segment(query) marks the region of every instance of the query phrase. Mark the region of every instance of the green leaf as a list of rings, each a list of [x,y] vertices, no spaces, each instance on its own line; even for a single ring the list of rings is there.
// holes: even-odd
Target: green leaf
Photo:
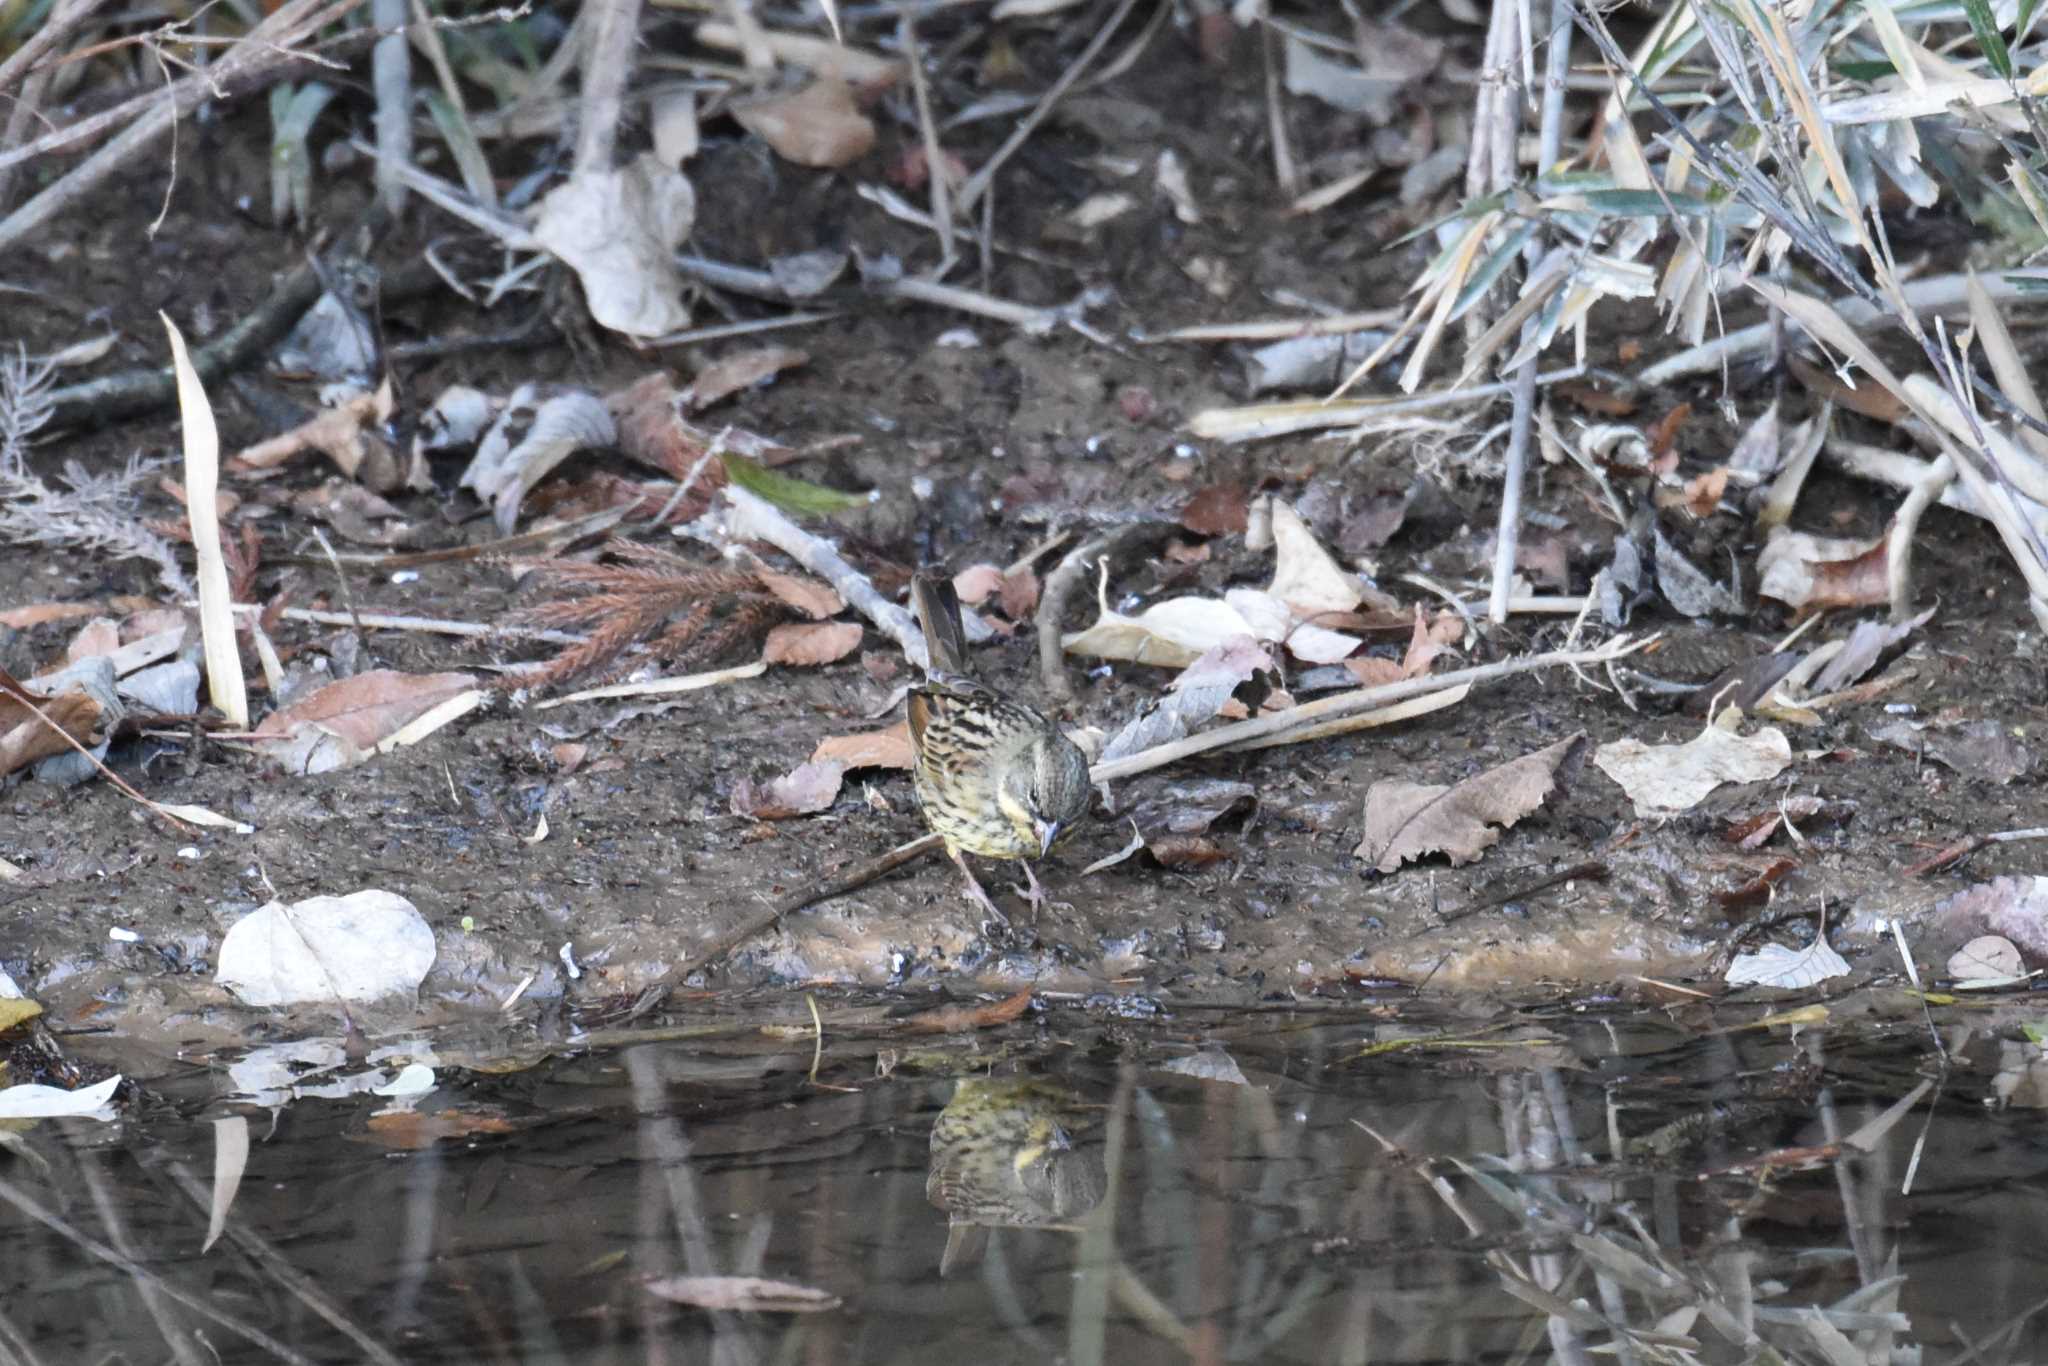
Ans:
[[[867,505],[874,495],[841,491],[771,471],[745,456],[727,451],[721,457],[728,477],[732,483],[760,497],[784,511],[796,515],[827,515]]]
[[[1962,5],[1971,27],[1989,63],[2001,78],[2010,81],[2014,77],[2010,55],[1989,5],[1989,0],[1962,0]]]

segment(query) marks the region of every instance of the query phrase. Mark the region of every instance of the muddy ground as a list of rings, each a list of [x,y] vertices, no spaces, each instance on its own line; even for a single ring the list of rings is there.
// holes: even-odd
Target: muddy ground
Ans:
[[[1258,799],[1211,831],[1225,858],[1201,871],[1167,870],[1143,855],[1084,879],[1078,869],[1124,844],[1128,828],[1101,815],[1044,875],[1056,904],[1012,937],[985,936],[950,867],[932,859],[798,916],[740,953],[709,982],[1013,983],[1172,1002],[1350,995],[1390,985],[1642,992],[1645,977],[1714,988],[1726,952],[1761,921],[1789,913],[1797,941],[1822,902],[1859,966],[1884,968],[1866,928],[1987,877],[2036,867],[2035,845],[1998,845],[1939,875],[1908,880],[1900,870],[1962,835],[2042,823],[2041,767],[2005,785],[1953,772],[1869,738],[1886,707],[1980,718],[2038,737],[2047,663],[2010,565],[1984,525],[1937,509],[1927,523],[1922,602],[1940,609],[1898,662],[1909,682],[1791,734],[1800,761],[1776,784],[1724,789],[1689,816],[1640,822],[1617,786],[1592,769],[1470,866],[1427,861],[1381,876],[1355,858],[1365,786],[1384,775],[1447,783],[1572,734],[1677,741],[1701,723],[1562,674],[1486,686],[1451,711],[1355,736],[1186,765],[1139,788],[1205,776],[1250,782]],[[191,1037],[247,1026],[209,974],[224,927],[261,902],[382,886],[416,902],[440,939],[429,1001],[488,1006],[530,975],[533,1002],[626,997],[682,966],[740,913],[922,832],[902,774],[857,775],[829,813],[766,824],[731,812],[733,785],[789,771],[826,735],[869,729],[892,690],[855,657],[819,670],[778,669],[661,707],[598,701],[542,713],[499,704],[411,750],[317,778],[278,776],[224,745],[161,736],[118,743],[113,765],[158,801],[202,804],[255,825],[253,836],[168,831],[102,781],[62,790],[16,777],[0,793],[0,854],[26,872],[0,888],[0,966],[66,1017]],[[788,472],[882,497],[826,528],[871,564],[1007,564],[1057,525],[1174,515],[1195,488],[1226,483],[1294,498],[1328,540],[1372,497],[1406,498],[1407,521],[1368,556],[1378,582],[1411,602],[1410,569],[1482,596],[1501,443],[1465,456],[1505,409],[1470,413],[1463,437],[1431,445],[1377,437],[1357,449],[1304,436],[1229,448],[1188,438],[1187,415],[1244,396],[1232,347],[1132,345],[1131,330],[1397,302],[1429,247],[1395,240],[1425,216],[1379,185],[1335,212],[1289,217],[1269,184],[1256,53],[1216,74],[1170,32],[1126,75],[1041,135],[1000,184],[998,224],[1041,259],[999,258],[990,289],[1032,303],[1061,303],[1093,284],[1114,292],[1091,319],[1116,345],[846,295],[840,317],[783,338],[809,351],[809,365],[733,399],[714,416],[794,445],[857,437]],[[302,257],[303,242],[257,220],[267,183],[256,110],[198,126],[157,232],[162,168],[124,180],[33,251],[0,260],[0,278],[36,291],[5,300],[0,341],[45,352],[110,326],[120,341],[94,373],[162,362],[160,308],[199,340],[220,333]],[[704,204],[693,250],[742,265],[825,244],[915,256],[929,240],[867,207],[849,174],[795,171],[717,125],[692,173]],[[455,380],[500,393],[531,379],[616,388],[663,364],[685,374],[732,346],[650,357],[587,335],[533,349],[493,348],[399,369],[404,421]],[[1718,384],[1636,394],[1635,422],[1695,403],[1678,443],[1684,475],[1711,468],[1773,396],[1795,421],[1813,406],[1795,382],[1752,368],[1722,412]],[[494,622],[532,596],[502,567],[427,566],[412,583],[356,573],[347,587],[355,609]],[[1084,236],[1058,218],[1095,188],[1094,155],[1152,158],[1170,146],[1187,162],[1204,218],[1188,226],[1159,198]],[[158,592],[142,566],[0,546],[0,606]],[[1531,484],[1533,520],[1581,593],[1610,553],[1612,532],[1579,476],[1554,466]],[[1653,609],[1632,626],[1671,631],[1673,672],[1702,680],[1780,637],[1790,619],[1767,603],[1746,618],[1690,623]],[[1114,592],[1141,600],[1266,580],[1271,560],[1221,536],[1198,566],[1154,556],[1117,565]],[[213,387],[228,448],[271,434],[312,403],[307,388],[253,374]],[[49,467],[174,453],[175,419],[163,412],[107,430],[60,430],[40,450]],[[533,657],[521,647],[372,631],[359,663],[423,671]],[[485,318],[444,292],[390,306],[384,324],[398,340],[509,329],[538,304],[519,297]],[[1112,728],[1160,692],[1164,671],[1074,665],[1075,721]],[[1890,492],[1824,475],[1808,489],[1799,522],[1827,534],[1877,535],[1894,504]],[[266,593],[290,577],[299,604],[342,605],[332,571],[318,567],[304,522],[269,518]],[[1720,832],[1792,792],[1831,804],[1801,844],[1738,852]],[[1622,374],[1675,348],[1648,317],[1601,313],[1592,362]],[[446,544],[491,534],[467,498],[444,492],[403,503]],[[981,652],[984,674],[1042,701],[1029,632]],[[1473,663],[1560,644],[1563,620],[1530,616],[1486,636]],[[0,664],[26,675],[61,651],[68,626],[0,635]],[[451,227],[418,205],[378,251],[395,271]],[[321,220],[353,222],[368,180],[361,168],[320,178]],[[1727,517],[1700,535],[1710,563],[1754,565],[1749,528]],[[1365,137],[1354,120],[1303,119],[1309,159]],[[1408,97],[1410,109],[1454,109],[1469,91],[1455,79]],[[296,652],[335,650],[342,632],[295,626],[280,641]],[[1768,905],[1726,897],[1784,859]],[[591,746],[575,773],[556,774],[549,747],[566,739]],[[1189,276],[1193,261],[1221,263],[1231,282],[1219,298]],[[287,474],[293,488],[327,477],[308,461]],[[151,489],[147,514],[174,517],[173,501]],[[999,136],[987,127],[962,134],[981,153]],[[444,491],[462,467],[458,456],[435,467]],[[966,325],[978,348],[935,344]],[[587,975],[564,979],[565,943]],[[1730,328],[1755,317],[1731,297]]]

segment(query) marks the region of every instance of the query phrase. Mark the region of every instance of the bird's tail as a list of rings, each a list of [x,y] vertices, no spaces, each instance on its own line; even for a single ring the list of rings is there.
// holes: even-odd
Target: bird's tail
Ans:
[[[928,646],[931,673],[972,677],[958,596],[950,580],[919,574],[912,581],[913,602]]]

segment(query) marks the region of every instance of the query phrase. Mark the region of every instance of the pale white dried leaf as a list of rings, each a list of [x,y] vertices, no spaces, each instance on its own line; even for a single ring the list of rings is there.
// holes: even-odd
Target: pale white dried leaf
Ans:
[[[413,993],[433,966],[436,950],[432,930],[410,900],[378,888],[340,896],[319,896],[290,905],[274,901],[236,922],[223,937],[217,959],[217,981],[249,1005],[267,1006],[315,1002],[363,1002]]]
[[[1272,529],[1276,547],[1276,574],[1267,592],[1303,617],[1323,612],[1351,612],[1364,598],[1356,577],[1344,571],[1322,545],[1290,503],[1276,498],[1271,507]]]
[[[695,223],[696,200],[691,181],[649,152],[614,170],[582,170],[543,198],[533,232],[538,242],[577,273],[593,319],[603,327],[634,337],[656,337],[688,327],[691,315],[682,298],[683,279],[673,257]]]
[[[1812,944],[1802,949],[1776,944],[1768,944],[1754,952],[1736,956],[1724,976],[1730,986],[1756,985],[1788,989],[1801,989],[1850,973],[1849,964],[1818,936]]]
[[[2025,968],[2020,950],[2011,940],[1999,935],[1983,935],[1972,939],[1951,955],[1946,965],[1949,976],[1960,981],[2009,980],[2023,975]]]
[[[1690,809],[1723,784],[1761,782],[1774,777],[1791,763],[1791,748],[1784,732],[1770,727],[1744,737],[1713,723],[1690,741],[1675,745],[1651,745],[1631,737],[1601,745],[1595,752],[1594,764],[1625,789],[1640,816],[1672,815]]]

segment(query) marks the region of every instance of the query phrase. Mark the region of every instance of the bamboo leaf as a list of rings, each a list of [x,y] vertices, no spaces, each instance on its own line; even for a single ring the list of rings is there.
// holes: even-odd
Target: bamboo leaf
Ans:
[[[862,506],[872,500],[873,495],[844,492],[775,472],[742,455],[727,451],[721,456],[729,479],[735,484],[751,492],[786,512],[798,515],[827,515]]]

